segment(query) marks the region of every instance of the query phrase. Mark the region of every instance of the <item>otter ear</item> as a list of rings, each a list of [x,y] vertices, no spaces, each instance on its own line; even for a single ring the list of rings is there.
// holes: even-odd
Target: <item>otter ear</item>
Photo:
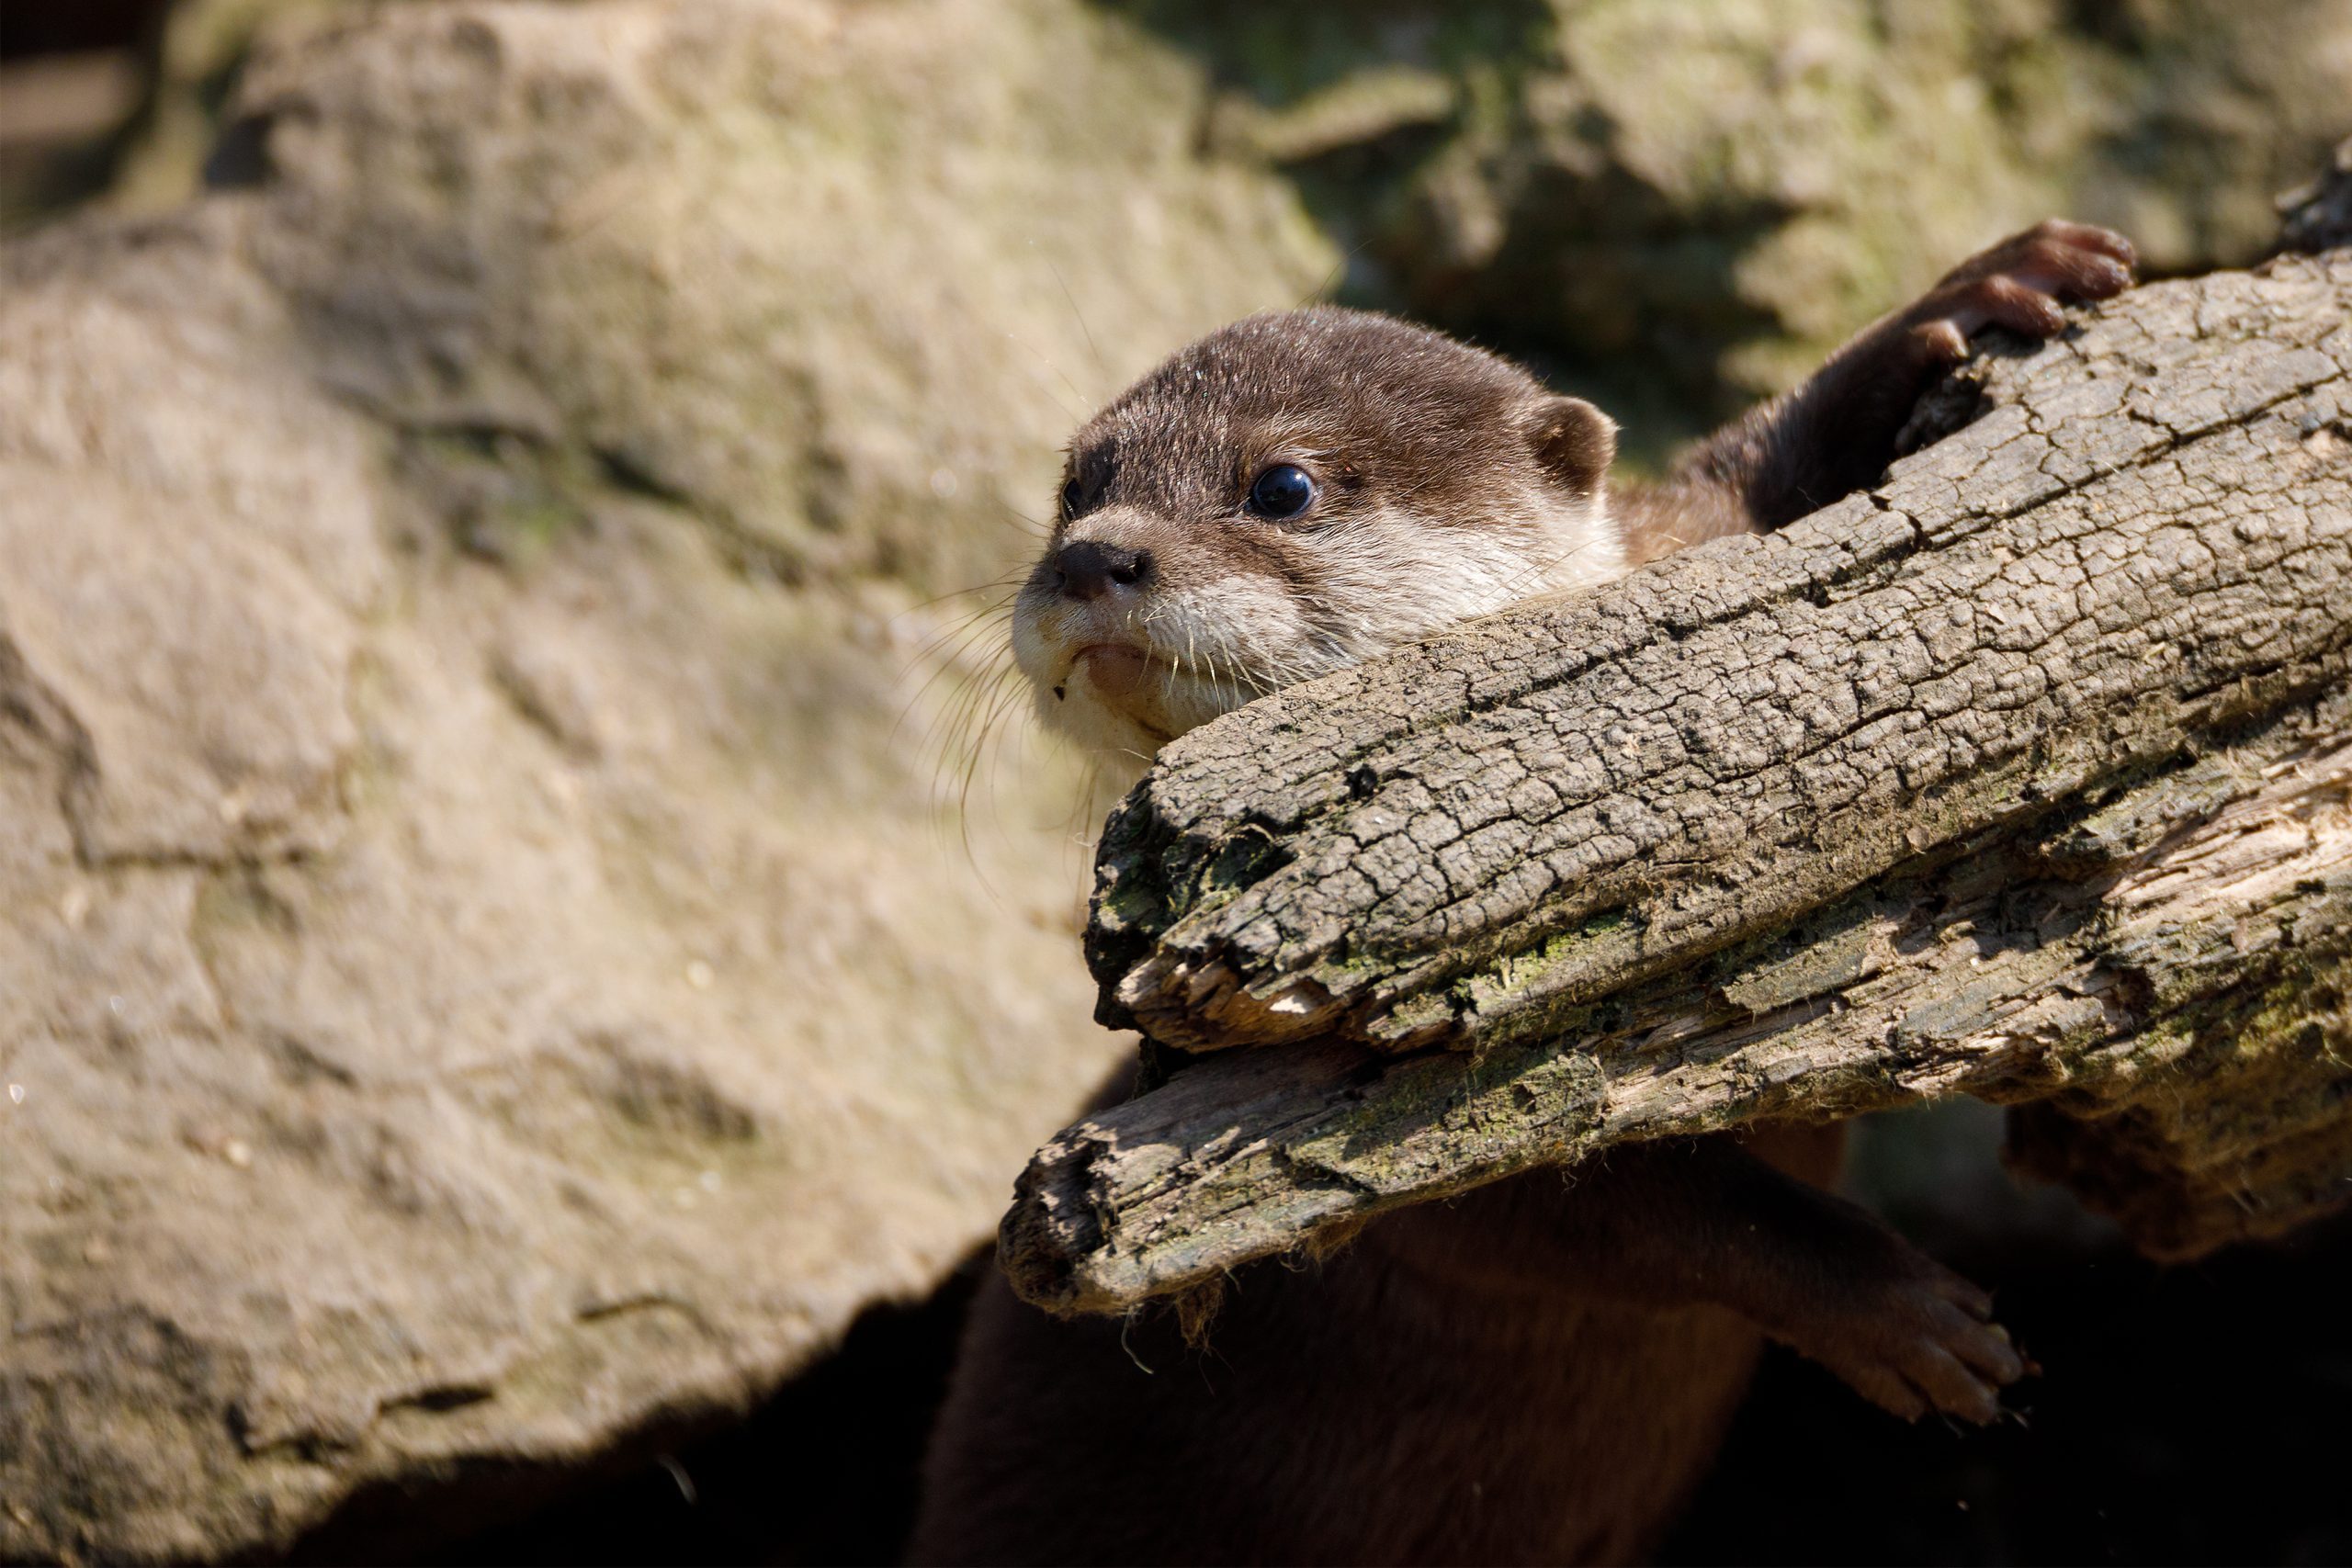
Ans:
[[[1587,498],[1599,492],[1616,449],[1616,424],[1592,404],[1571,396],[1546,397],[1533,405],[1525,417],[1524,427],[1532,454],[1554,479],[1577,495]]]

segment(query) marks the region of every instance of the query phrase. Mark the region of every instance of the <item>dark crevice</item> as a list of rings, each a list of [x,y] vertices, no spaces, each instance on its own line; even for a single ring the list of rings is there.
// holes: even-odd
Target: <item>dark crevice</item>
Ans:
[[[2192,1268],[2161,1269],[2116,1243],[2075,1243],[1989,1227],[1930,1242],[1945,1259],[1994,1292],[2002,1320],[2043,1369],[2007,1398],[2016,1418],[1979,1432],[1931,1421],[1906,1427],[1871,1408],[1816,1366],[1774,1350],[1714,1467],[1657,1558],[1661,1563],[1781,1562],[2340,1562],[2352,1560],[2352,1491],[2340,1483],[2352,1451],[2341,1414],[2352,1385],[2334,1306],[2352,1284],[2352,1221],[2336,1221],[2289,1247],[2239,1247]]]
[[[203,165],[202,179],[207,187],[217,190],[249,189],[266,185],[276,172],[268,145],[273,118],[266,115],[247,115],[226,125]]]
[[[922,1302],[871,1306],[851,1327],[835,1352],[797,1375],[748,1415],[659,1413],[585,1463],[465,1457],[430,1474],[366,1486],[294,1545],[288,1557],[297,1562],[586,1564],[653,1562],[884,1563],[898,1562],[910,1524],[923,1446],[945,1385],[965,1311],[988,1254],[978,1253]]]
[[[455,1411],[490,1401],[495,1396],[495,1390],[488,1384],[469,1382],[436,1385],[384,1403],[379,1409],[383,1413],[409,1409],[436,1414]]]
[[[667,505],[695,511],[694,499],[682,488],[662,477],[653,468],[632,453],[617,446],[597,446],[592,451],[603,478],[616,489]]]

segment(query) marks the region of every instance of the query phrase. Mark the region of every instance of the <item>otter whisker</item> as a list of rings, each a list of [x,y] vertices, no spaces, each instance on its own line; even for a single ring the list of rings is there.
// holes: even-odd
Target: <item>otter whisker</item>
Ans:
[[[1049,255],[1045,258],[1047,267],[1054,276],[1081,329],[1099,372],[1108,378],[1110,372],[1092,333],[1063,275]],[[1034,246],[1034,240],[1029,243]]]
[[[1005,338],[1029,353],[1055,375],[1079,401],[1079,409],[1073,409],[1048,388],[1048,393],[1073,421],[1082,420],[1085,416],[1079,411],[1092,402],[1060,367],[1035,347],[1011,332],[1005,332]]]
[[[991,743],[1010,705],[1017,702],[1024,687],[1018,681],[1001,682],[981,720],[977,742],[969,750],[957,793],[956,808],[961,846],[967,861],[985,886],[989,886],[972,840],[973,792],[977,781],[985,779],[987,786],[982,797],[985,803],[993,788],[993,772],[984,766],[993,754]]]
[[[1044,520],[1032,517],[999,497],[994,502],[1009,521],[1019,525],[1022,531],[1041,538],[1051,536],[1052,525]],[[1023,570],[1024,576],[1028,568]]]
[[[1018,674],[997,632],[1005,606],[1000,604],[975,613],[962,626],[933,638],[913,652],[896,678],[903,684],[919,660],[933,660],[934,668],[902,702],[891,731],[893,739],[942,680],[954,676],[961,682],[972,673],[967,661],[975,647],[989,646],[991,650],[982,670],[1000,675]]]
[[[1004,693],[1017,694],[1024,688],[1017,671],[1002,664],[997,668],[973,672],[959,683],[951,705],[922,749],[934,775],[947,769],[955,757],[970,758],[986,746],[989,738],[988,726],[978,716],[1001,701]]]

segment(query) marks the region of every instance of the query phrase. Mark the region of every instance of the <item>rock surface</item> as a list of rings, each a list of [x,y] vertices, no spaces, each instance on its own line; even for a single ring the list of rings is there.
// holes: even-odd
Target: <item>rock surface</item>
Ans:
[[[2352,5],[2343,0],[2170,0],[2087,7],[2060,0],[1909,0],[1894,6],[1855,0],[1507,0],[1363,8],[1230,0],[1129,0],[1125,8],[1213,62],[1222,89],[1212,125],[1222,138],[1297,175],[1320,215],[1351,247],[1357,289],[1454,328],[1541,353],[1604,389],[1612,409],[1692,429],[1750,395],[1787,386],[1852,330],[1988,242],[2055,212],[2123,230],[2159,276],[2246,265],[2267,249],[2276,229],[2271,194],[2306,178],[2346,130],[2352,96]]]
[[[1206,145],[1292,179],[1347,258],[1343,293],[1540,357],[1633,420],[1638,455],[1800,375],[1854,328],[1988,241],[2057,211],[2129,231],[2158,276],[2249,265],[2273,242],[2272,194],[2305,180],[2346,131],[2352,96],[2352,0],[2151,0],[2105,6],[2051,0],[1726,0],[1699,7],[1667,0],[1396,0],[1338,8],[1317,0],[1107,0],[1102,7],[1204,67],[1212,86],[1190,127]],[[353,0],[181,0],[163,43],[159,88],[119,198],[148,208],[187,187],[209,153],[208,114],[265,17],[318,25]]]
[[[1190,334],[1310,291],[1332,263],[1285,186],[1191,147],[1203,85],[1176,57],[1067,5],[616,4],[391,8],[298,30],[251,61],[218,167],[227,187],[163,220],[82,221],[20,243],[0,260],[0,1558],[202,1559],[277,1551],[356,1492],[594,1456],[641,1427],[739,1409],[827,1348],[865,1303],[926,1292],[987,1229],[1024,1151],[1069,1112],[1122,1047],[1092,1025],[1074,940],[1085,870],[1058,772],[1007,761],[1002,807],[958,824],[958,703],[999,693],[923,600],[1018,562],[1073,413]]]

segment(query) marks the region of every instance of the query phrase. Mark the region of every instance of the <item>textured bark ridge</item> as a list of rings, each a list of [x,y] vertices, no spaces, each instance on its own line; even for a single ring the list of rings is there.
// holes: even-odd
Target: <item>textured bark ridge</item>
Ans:
[[[2352,1178],[2352,252],[2337,251],[2132,292],[2038,353],[1991,353],[1923,413],[1924,433],[1965,426],[1896,467],[1887,480],[1781,533],[1696,548],[1598,594],[1524,612],[1256,705],[1176,744],[1105,831],[1089,946],[1104,1018],[1185,1053],[1250,1045],[1184,1067],[1159,1089],[1068,1130],[1032,1162],[1004,1227],[1006,1265],[1024,1294],[1061,1309],[1112,1310],[1292,1246],[1317,1228],[1632,1139],[1721,1127],[1759,1115],[1833,1116],[1954,1091],[2019,1104],[2015,1153],[2116,1214],[2145,1249],[2174,1257],[2294,1223]]]

